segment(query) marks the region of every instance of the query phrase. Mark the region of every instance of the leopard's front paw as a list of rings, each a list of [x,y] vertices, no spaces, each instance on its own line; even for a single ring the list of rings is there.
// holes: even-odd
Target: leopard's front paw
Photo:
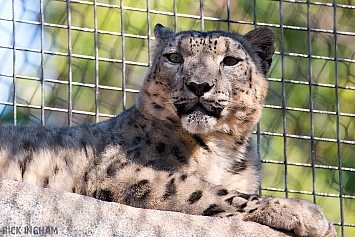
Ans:
[[[280,229],[291,231],[300,236],[310,236],[315,237],[328,236],[330,237],[337,236],[335,229],[331,222],[328,221],[320,207],[316,205],[303,200],[295,199],[287,199],[267,197],[263,197],[258,200],[258,208],[252,209],[249,213],[245,215],[244,220],[257,222],[266,225]]]

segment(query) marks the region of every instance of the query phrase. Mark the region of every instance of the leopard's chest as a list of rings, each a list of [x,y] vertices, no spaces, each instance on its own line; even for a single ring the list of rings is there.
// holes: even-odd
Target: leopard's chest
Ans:
[[[253,164],[252,159],[254,159],[253,154],[249,154],[245,146],[235,146],[233,141],[229,139],[212,139],[206,142],[206,147],[202,147],[195,149],[190,160],[188,168],[188,172],[193,174],[206,181],[216,185],[220,185],[229,189],[235,190],[246,193],[254,193],[258,188],[260,177],[260,173],[257,167]]]
[[[196,176],[201,179],[213,184],[240,191],[240,192],[253,193],[257,190],[259,184],[260,172],[251,161],[254,157],[247,148],[247,144],[241,145],[235,137],[231,135],[222,133],[206,134],[189,134],[184,130],[177,126],[165,126],[164,122],[158,120],[149,125],[138,127],[144,127],[143,131],[136,131],[137,128],[129,129],[126,134],[125,141],[126,146],[121,150],[128,151],[127,155],[133,162],[159,170],[165,170],[171,172],[177,171]]]

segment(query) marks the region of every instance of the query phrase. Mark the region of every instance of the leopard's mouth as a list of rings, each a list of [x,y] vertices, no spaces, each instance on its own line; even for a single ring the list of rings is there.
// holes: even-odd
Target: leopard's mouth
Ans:
[[[199,114],[205,115],[213,117],[217,119],[221,117],[221,113],[223,109],[223,108],[218,107],[214,107],[206,108],[201,102],[197,102],[197,103],[192,105],[187,103],[183,104],[175,104],[175,106],[177,109],[178,116],[181,118],[184,116],[188,115]]]
[[[198,102],[194,103],[176,104],[177,112],[181,120],[182,126],[184,128],[190,133],[195,134],[204,134],[215,131],[218,120],[221,116],[222,108],[217,108]]]

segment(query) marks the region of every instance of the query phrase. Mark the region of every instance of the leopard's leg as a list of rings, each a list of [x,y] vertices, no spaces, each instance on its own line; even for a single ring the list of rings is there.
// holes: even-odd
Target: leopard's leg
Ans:
[[[124,167],[112,177],[105,177],[96,190],[94,197],[108,201],[115,201],[124,204],[143,208],[164,210],[182,212],[187,214],[211,216],[226,217],[232,216],[247,221],[252,221],[282,230],[292,231],[299,236],[336,236],[335,230],[332,224],[328,221],[319,207],[306,201],[295,199],[286,199],[271,197],[260,196],[252,194],[244,194],[205,182],[191,174],[180,172],[169,172],[156,170],[152,168],[140,166],[132,163]]]

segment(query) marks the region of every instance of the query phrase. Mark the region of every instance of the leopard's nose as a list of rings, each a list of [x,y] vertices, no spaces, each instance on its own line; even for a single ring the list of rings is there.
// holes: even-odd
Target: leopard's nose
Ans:
[[[204,94],[212,89],[214,85],[211,85],[206,82],[204,82],[200,84],[193,82],[186,82],[185,84],[189,90],[193,92],[196,96],[200,97],[204,95]]]

